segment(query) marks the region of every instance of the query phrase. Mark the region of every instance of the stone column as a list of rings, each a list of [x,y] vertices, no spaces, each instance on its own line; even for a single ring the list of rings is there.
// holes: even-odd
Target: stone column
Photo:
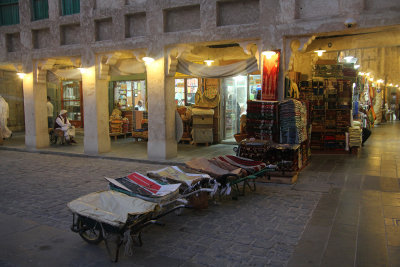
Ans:
[[[96,66],[86,67],[82,75],[82,80],[84,124],[84,154],[94,155],[110,151],[111,147],[109,133],[108,91],[108,80],[98,80],[96,73],[98,73]]]
[[[148,111],[149,126],[148,147],[147,145],[148,158],[152,160],[160,160],[172,158],[177,156],[177,143],[175,139],[175,111],[176,109],[174,99],[174,77],[168,77],[165,75],[167,66],[165,57],[161,57],[146,66],[147,72]]]
[[[25,144],[28,149],[34,149],[43,148],[49,146],[49,140],[47,120],[47,114],[46,99],[47,93],[46,84],[43,82],[38,82],[36,78],[37,77],[36,72],[38,70],[34,70],[34,72],[27,73],[23,80],[24,109],[25,113]]]

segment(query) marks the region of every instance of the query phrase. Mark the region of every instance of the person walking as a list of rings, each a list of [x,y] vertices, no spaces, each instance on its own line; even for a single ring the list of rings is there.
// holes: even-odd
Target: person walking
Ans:
[[[47,110],[48,124],[48,128],[52,128],[54,126],[53,121],[53,114],[54,108],[52,102],[51,104],[51,99],[48,95],[47,98]]]

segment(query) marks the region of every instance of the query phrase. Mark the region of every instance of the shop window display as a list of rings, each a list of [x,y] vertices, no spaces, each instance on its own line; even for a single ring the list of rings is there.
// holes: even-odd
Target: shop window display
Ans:
[[[146,93],[146,82],[143,80],[136,81],[116,81],[112,82],[113,86],[114,108],[121,111],[121,118],[125,119],[125,123],[123,126],[123,132],[128,133],[133,133],[134,130],[141,129],[143,118],[147,116]]]
[[[68,120],[76,127],[83,127],[83,116],[82,87],[80,81],[63,81],[61,84],[62,91],[61,96],[62,96],[61,103],[61,108],[68,111]]]
[[[240,116],[246,113],[247,105],[247,76],[235,76],[237,77],[223,79],[222,84],[224,95],[224,113],[225,111],[224,119],[225,121],[224,126],[225,130],[224,135],[224,139],[232,139],[234,135],[239,132],[240,128]]]
[[[145,81],[141,81],[118,81],[114,82],[113,86],[114,90],[114,106],[122,111],[129,110],[139,109],[139,102],[143,103],[141,109],[145,109],[146,103],[146,90]]]
[[[175,102],[177,106],[183,106],[194,105],[195,103],[195,96],[197,91],[199,87],[199,79],[197,78],[184,78],[180,79],[175,79]]]

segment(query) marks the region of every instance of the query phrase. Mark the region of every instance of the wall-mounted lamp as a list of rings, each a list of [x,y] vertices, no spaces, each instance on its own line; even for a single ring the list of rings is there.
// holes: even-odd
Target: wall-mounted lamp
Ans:
[[[88,71],[87,70],[86,68],[78,67],[80,68],[76,68],[82,73],[80,74],[84,74]]]
[[[26,74],[21,72],[17,72],[17,74],[20,79],[25,79],[23,78],[27,75]]]
[[[276,54],[276,52],[274,51],[263,51],[262,54],[265,55],[267,59],[272,59],[270,58]]]
[[[151,57],[143,57],[142,60],[147,64],[154,62],[155,59]]]
[[[318,50],[313,51],[316,53],[317,53],[318,56],[322,56],[325,51],[326,53],[326,50],[320,49]]]

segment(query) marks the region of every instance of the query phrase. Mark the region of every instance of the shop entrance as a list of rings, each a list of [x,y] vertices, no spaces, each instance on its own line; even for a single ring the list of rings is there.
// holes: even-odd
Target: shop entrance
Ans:
[[[222,103],[223,115],[223,141],[234,141],[234,134],[238,133],[240,128],[240,116],[246,111],[247,107],[247,76],[237,76],[235,77],[222,79],[222,85],[223,99]]]
[[[257,94],[260,89],[261,91],[261,75],[254,74],[252,75],[244,75],[222,79],[222,108],[223,142],[235,142],[234,135],[240,132],[240,117],[244,114],[246,114],[248,100],[253,100],[257,99]]]
[[[129,123],[120,124],[119,120],[115,120],[114,125],[111,125],[110,129],[116,133],[129,133],[133,134],[135,130],[143,129],[143,124],[147,125],[147,121],[144,120],[147,119],[146,105],[147,107],[146,96],[146,80],[127,80],[125,81],[115,81],[111,82],[110,99],[110,113],[111,115],[114,109],[121,111],[121,117],[127,119]],[[119,128],[114,126],[119,124]]]

